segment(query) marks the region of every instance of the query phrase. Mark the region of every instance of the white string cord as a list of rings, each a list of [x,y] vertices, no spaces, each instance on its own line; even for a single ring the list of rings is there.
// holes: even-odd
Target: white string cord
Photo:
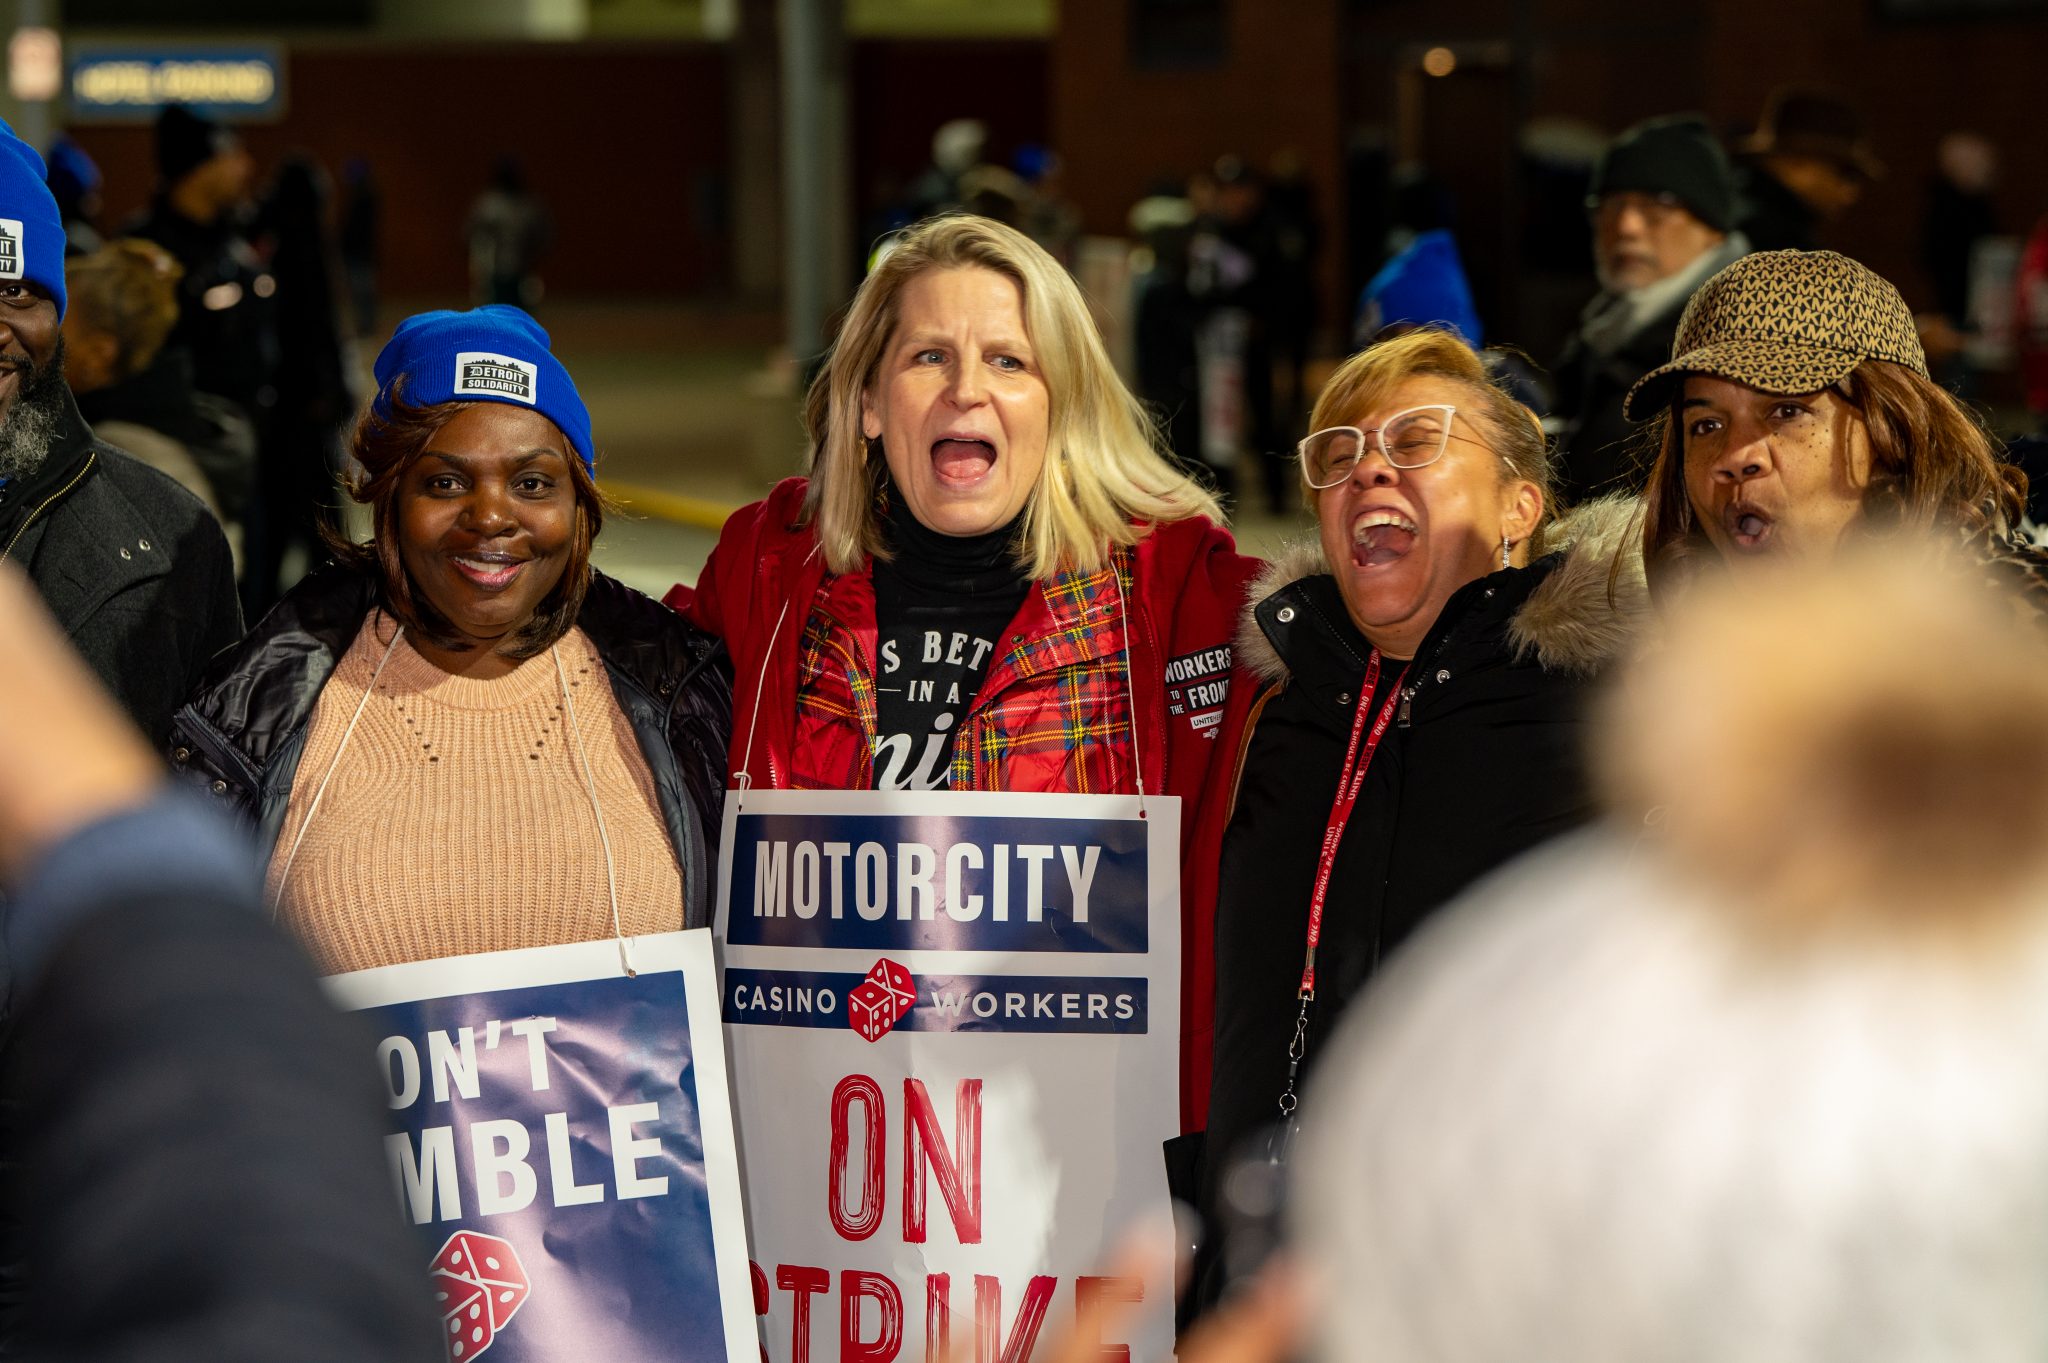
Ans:
[[[1125,637],[1124,650],[1126,669],[1126,685],[1139,812],[1140,819],[1146,818],[1145,791],[1139,735],[1140,727],[1140,715],[1135,700],[1133,654],[1131,648],[1132,627],[1128,609],[1128,600],[1121,574],[1115,572],[1112,564],[1113,576],[1117,584]]]
[[[774,656],[774,646],[788,613],[790,602],[786,596],[768,642],[759,672],[750,716],[748,734],[739,769],[733,773],[733,789],[739,796],[735,809],[743,807],[745,793],[751,789],[751,752],[758,723],[758,717],[767,672]]]
[[[377,682],[404,632],[404,626],[400,623],[380,658],[323,775],[304,819],[285,860],[270,907],[270,918],[276,922],[292,866],[308,833],[339,762],[376,687]]]
[[[565,669],[561,661],[558,643],[549,650],[556,667],[565,709],[568,715],[576,753],[596,822],[605,861],[612,921],[624,971],[628,977],[638,976],[630,952],[629,940],[623,932],[618,897],[614,860],[597,795],[593,776],[587,759]]]

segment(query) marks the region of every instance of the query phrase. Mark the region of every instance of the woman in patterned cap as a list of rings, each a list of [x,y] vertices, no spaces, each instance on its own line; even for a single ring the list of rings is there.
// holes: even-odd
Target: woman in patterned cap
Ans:
[[[1701,561],[1720,561],[1741,570],[1790,559],[1830,556],[1846,537],[1890,531],[1949,531],[1976,543],[1989,556],[2041,572],[2037,559],[2011,538],[2025,503],[2026,477],[2001,460],[1999,445],[1953,397],[1931,380],[1910,312],[1895,287],[1860,264],[1836,253],[1788,251],[1754,253],[1703,284],[1684,312],[1671,361],[1643,378],[1626,398],[1630,419],[1653,422],[1657,451],[1648,484],[1643,546],[1652,592],[1665,593]]]

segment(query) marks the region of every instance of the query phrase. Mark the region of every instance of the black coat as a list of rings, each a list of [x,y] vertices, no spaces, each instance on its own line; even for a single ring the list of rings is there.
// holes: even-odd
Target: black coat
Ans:
[[[1611,354],[1604,356],[1585,344],[1581,335],[1575,332],[1552,369],[1556,399],[1553,409],[1566,423],[1558,441],[1557,490],[1567,506],[1609,492],[1639,492],[1646,481],[1650,450],[1644,447],[1644,427],[1625,418],[1622,404],[1629,390],[1646,374],[1669,361],[1677,329],[1689,297],[1681,297]]]
[[[170,753],[173,766],[201,783],[256,825],[259,847],[267,854],[276,846],[315,703],[376,601],[377,586],[370,578],[338,564],[313,572],[271,610],[236,650],[217,661],[172,726]],[[595,571],[577,621],[604,661],[613,693],[638,738],[686,887],[685,926],[709,925],[716,880],[715,859],[731,721],[731,678],[723,646],[659,603]]]
[[[209,659],[241,637],[242,625],[230,549],[217,522],[200,501],[168,476],[95,439],[67,392],[63,416],[45,463],[34,475],[0,490],[0,560],[22,564],[69,639],[152,742],[161,742],[175,708],[190,694]]]
[[[1418,925],[1479,878],[1595,813],[1583,746],[1594,679],[1628,646],[1647,601],[1638,573],[1610,587],[1609,570],[1626,535],[1629,503],[1616,498],[1581,511],[1573,547],[1522,569],[1503,570],[1467,585],[1452,597],[1406,672],[1392,725],[1384,735],[1340,844],[1327,897],[1302,1085],[1347,1004]],[[1207,1224],[1221,1221],[1217,1182],[1235,1156],[1257,1148],[1277,1115],[1296,1020],[1312,883],[1371,648],[1349,620],[1333,577],[1281,563],[1267,580],[1287,583],[1257,598],[1239,638],[1239,656],[1258,688],[1239,740],[1241,769],[1221,853],[1215,921],[1216,997],[1212,1081],[1200,1196]],[[1199,1290],[1220,1287],[1212,1259]]]
[[[396,1206],[383,1156],[382,1097],[369,1062],[375,1037],[325,999],[303,957],[262,919],[254,875],[224,876],[218,885],[125,886],[69,908],[62,937],[24,985],[17,1044],[10,1049],[5,1091],[27,1096],[4,1205],[21,1218],[28,1283],[18,1358],[113,1363],[247,1363],[287,1356],[313,1363],[426,1363],[443,1358],[421,1249]]]
[[[1809,251],[1819,248],[1818,234],[1819,220],[1814,210],[1792,190],[1774,177],[1760,163],[1748,163],[1737,168],[1737,180],[1744,207],[1740,228],[1756,251],[1791,249]]]

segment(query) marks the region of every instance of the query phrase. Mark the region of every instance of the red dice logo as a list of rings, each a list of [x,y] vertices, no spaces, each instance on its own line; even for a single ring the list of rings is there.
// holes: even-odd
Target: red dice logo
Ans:
[[[459,1231],[449,1237],[430,1265],[430,1282],[446,1328],[444,1339],[450,1363],[466,1363],[488,1349],[530,1293],[530,1284],[512,1244],[503,1239],[474,1231]]]
[[[849,991],[847,998],[848,1025],[871,1044],[887,1033],[913,1008],[916,998],[915,981],[906,968],[885,958],[876,963],[861,984]]]

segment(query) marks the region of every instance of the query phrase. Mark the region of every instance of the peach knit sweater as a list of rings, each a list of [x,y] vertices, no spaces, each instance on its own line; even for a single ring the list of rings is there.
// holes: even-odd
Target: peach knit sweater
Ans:
[[[337,764],[335,752],[393,632],[391,619],[373,611],[317,700],[268,877],[272,897],[323,777],[334,763],[325,796],[291,866],[280,916],[303,942],[323,973],[338,973],[399,962],[609,937],[613,932],[604,857],[554,659],[545,652],[498,679],[478,680],[445,674],[402,641],[393,651]],[[628,935],[679,929],[683,919],[681,879],[644,758],[593,646],[579,629],[557,644],[614,857],[621,922]]]

